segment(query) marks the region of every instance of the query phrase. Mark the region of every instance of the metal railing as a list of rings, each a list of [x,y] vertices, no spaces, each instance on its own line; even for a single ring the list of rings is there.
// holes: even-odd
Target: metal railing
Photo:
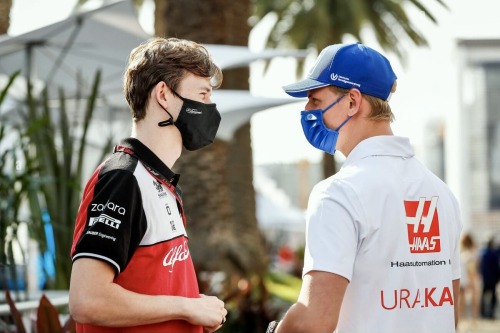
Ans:
[[[67,306],[69,302],[69,296],[67,291],[49,291],[37,293],[39,297],[35,298],[32,300],[15,302],[16,308],[22,313],[28,312],[31,310],[36,310],[39,305],[39,300],[42,294],[45,294],[49,300],[53,305],[57,307],[62,306]],[[0,304],[0,315],[6,314],[10,314],[10,308],[8,304]]]

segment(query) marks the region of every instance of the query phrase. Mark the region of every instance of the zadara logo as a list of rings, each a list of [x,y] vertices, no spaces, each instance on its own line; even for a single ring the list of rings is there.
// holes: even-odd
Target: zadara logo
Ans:
[[[438,197],[432,197],[430,201],[420,197],[419,201],[404,201],[409,245],[411,253],[419,253],[440,252],[440,242],[439,221],[437,209],[437,205]]]

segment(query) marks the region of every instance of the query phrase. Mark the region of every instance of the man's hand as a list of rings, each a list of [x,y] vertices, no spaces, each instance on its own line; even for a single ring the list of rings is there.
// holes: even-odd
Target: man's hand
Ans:
[[[227,313],[227,311],[224,306],[224,302],[214,296],[207,296],[200,293],[200,298],[196,299],[190,299],[192,304],[191,305],[190,317],[187,320],[192,324],[196,325],[200,325],[204,327],[204,332],[210,333],[215,331],[221,327],[225,320]]]

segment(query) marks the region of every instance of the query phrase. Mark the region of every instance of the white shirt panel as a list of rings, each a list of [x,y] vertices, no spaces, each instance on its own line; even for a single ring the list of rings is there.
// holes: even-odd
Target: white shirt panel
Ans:
[[[171,191],[153,177],[141,163],[139,163],[134,174],[138,181],[141,192],[143,202],[143,206],[146,217],[149,222],[146,232],[140,244],[141,246],[154,244],[181,236],[186,236],[185,228],[174,196]]]
[[[349,155],[340,171],[334,176],[319,183],[312,191],[309,202],[307,219],[306,246],[303,275],[314,270],[330,272],[346,277],[350,282],[343,300],[337,332],[359,333],[363,332],[378,333],[441,333],[454,332],[452,281],[460,276],[458,241],[461,228],[461,222],[457,202],[445,184],[413,157],[413,151],[407,139],[393,136],[380,136],[364,140]]]

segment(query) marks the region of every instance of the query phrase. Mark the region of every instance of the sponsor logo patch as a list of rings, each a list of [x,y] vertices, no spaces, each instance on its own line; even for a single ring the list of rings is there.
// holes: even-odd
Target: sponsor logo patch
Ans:
[[[110,216],[105,214],[101,214],[101,215],[97,217],[93,217],[89,218],[89,226],[91,226],[97,223],[103,223],[115,229],[119,229],[119,227],[121,223],[121,221]]]
[[[199,115],[197,114],[202,114],[202,112],[197,109],[191,108],[186,108],[186,112],[190,114],[194,114]]]
[[[156,180],[153,180],[153,184],[156,189],[158,193],[158,198],[162,198],[166,196],[167,196],[167,194],[164,189],[163,184]]]
[[[90,207],[92,212],[102,212],[106,210],[110,210],[111,211],[116,212],[121,215],[125,215],[126,211],[126,209],[110,201],[109,201],[104,204],[92,203]]]
[[[188,248],[187,241],[184,241],[184,242],[178,245],[179,246],[174,246],[166,255],[164,258],[163,262],[163,266],[164,266],[169,268],[169,272],[173,272],[174,267],[177,262],[181,262],[186,260],[190,255],[190,253]]]
[[[176,232],[177,231],[176,228],[175,223],[172,219],[170,222],[172,232]]]
[[[109,239],[113,241],[114,242],[116,241],[116,237],[111,236],[103,234],[100,232],[94,231],[90,231],[90,230],[85,233],[88,235],[97,236],[102,238],[105,239]]]
[[[420,198],[419,201],[404,201],[405,208],[409,247],[411,253],[420,253],[441,252],[440,241],[439,221],[437,207],[438,197],[432,197],[429,201],[424,198]]]
[[[362,86],[359,83],[351,81],[349,77],[347,77],[340,75],[336,73],[331,73],[330,77],[331,81],[335,81],[344,82],[342,83],[348,84],[354,87],[360,88]]]
[[[406,289],[402,289],[385,292],[381,289],[380,294],[380,300],[382,308],[386,310],[422,308],[433,307],[440,307],[446,305],[452,306],[454,303],[452,293],[449,287],[440,288],[434,287],[429,288],[415,289],[416,290]]]

